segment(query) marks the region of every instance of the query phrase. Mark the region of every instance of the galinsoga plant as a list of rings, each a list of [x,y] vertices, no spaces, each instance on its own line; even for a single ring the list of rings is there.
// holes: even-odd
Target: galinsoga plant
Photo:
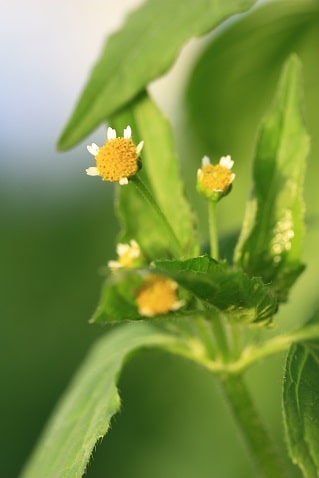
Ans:
[[[231,259],[226,260],[218,250],[222,239],[218,233],[216,211],[223,199],[232,200],[231,190],[236,187],[240,165],[226,150],[220,160],[213,163],[205,154],[194,173],[194,187],[207,207],[209,248],[203,249],[196,230],[193,209],[185,197],[170,126],[147,91],[148,83],[170,66],[178,50],[189,37],[208,32],[224,19],[253,5],[253,0],[183,2],[179,0],[149,0],[129,18],[122,30],[110,39],[59,142],[60,149],[67,149],[79,142],[101,122],[108,121],[105,145],[98,146],[94,143],[86,147],[93,158],[86,171],[92,181],[107,181],[118,183],[116,205],[122,228],[114,259],[109,261],[99,303],[90,321],[95,324],[119,324],[96,343],[54,413],[23,473],[23,478],[75,478],[83,475],[98,440],[107,433],[111,418],[120,408],[120,400],[116,385],[125,358],[139,348],[156,347],[198,363],[212,373],[224,392],[256,467],[256,476],[276,478],[289,477],[270,435],[246,386],[244,376],[246,370],[260,360],[282,351],[288,351],[283,384],[283,417],[289,455],[307,478],[317,477],[319,468],[319,324],[317,316],[299,328],[276,334],[277,315],[283,302],[288,301],[291,288],[305,268],[301,258],[304,223],[303,183],[309,142],[301,114],[301,64],[294,54],[284,64],[274,100],[259,127],[253,164],[252,186],[241,231]]]

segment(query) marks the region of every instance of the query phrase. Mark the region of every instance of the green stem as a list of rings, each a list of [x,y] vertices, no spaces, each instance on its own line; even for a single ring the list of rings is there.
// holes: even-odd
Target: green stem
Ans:
[[[292,344],[306,340],[319,338],[319,324],[314,324],[308,325],[302,328],[284,335],[280,335],[257,345],[252,345],[245,347],[241,354],[238,348],[240,345],[240,336],[234,338],[231,334],[229,338],[230,345],[228,344],[226,332],[219,330],[220,323],[215,322],[216,328],[212,327],[217,348],[219,352],[219,356],[222,356],[221,350],[226,350],[221,344],[225,339],[225,348],[227,345],[229,351],[228,360],[219,361],[210,360],[205,357],[196,357],[192,358],[211,371],[220,374],[225,373],[235,375],[243,372],[251,366],[262,359],[288,350]],[[231,361],[228,361],[230,356]]]
[[[144,199],[146,200],[161,221],[171,239],[173,248],[175,253],[178,257],[182,255],[182,247],[171,226],[167,220],[166,216],[165,216],[152,195],[144,183],[137,174],[130,179],[135,185]]]
[[[198,304],[199,309],[202,309],[203,313],[199,320],[206,324],[205,329],[209,326],[210,333],[204,337],[202,336],[204,344],[208,353],[208,356],[212,359],[219,359],[218,363],[226,364],[229,360],[230,356],[229,343],[227,324],[221,311],[212,307],[208,307],[199,301]],[[210,353],[213,348],[214,354]]]
[[[201,340],[204,345],[208,355],[210,359],[215,360],[217,355],[216,346],[214,339],[212,335],[212,329],[208,326],[210,325],[206,319],[202,316],[198,314],[195,318],[196,329],[199,336]]]
[[[232,361],[236,361],[239,358],[242,351],[242,336],[240,328],[240,325],[236,323],[232,323],[230,326],[230,339],[232,356]]]
[[[233,371],[243,370],[249,367],[249,366],[266,357],[288,350],[290,346],[294,343],[306,340],[318,338],[319,336],[319,324],[311,324],[289,333],[277,336],[257,346],[253,345],[246,347],[238,361],[233,363]]]
[[[215,259],[216,260],[218,260],[219,255],[218,238],[217,231],[216,214],[216,210],[217,202],[215,201],[209,201],[208,204],[209,226],[210,245],[210,249],[211,257]]]
[[[220,376],[220,383],[233,413],[235,419],[240,429],[253,459],[259,471],[258,477],[262,478],[288,478],[283,465],[280,460],[274,445],[268,433],[263,424],[245,384],[240,375],[227,375]]]
[[[211,320],[211,324],[213,332],[217,345],[218,352],[221,358],[223,363],[229,362],[230,356],[229,344],[228,339],[228,335],[223,315],[216,309],[216,312]]]

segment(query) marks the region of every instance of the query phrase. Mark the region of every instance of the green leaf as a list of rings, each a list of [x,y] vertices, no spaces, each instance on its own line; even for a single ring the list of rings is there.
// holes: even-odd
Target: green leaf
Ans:
[[[133,238],[139,243],[145,255],[151,260],[156,258],[188,256],[197,255],[199,246],[194,228],[194,217],[191,209],[184,195],[183,186],[179,173],[179,166],[170,125],[156,105],[147,94],[143,94],[131,105],[129,109],[114,118],[114,123],[119,131],[128,124],[130,124],[139,141],[144,140],[145,144],[141,155],[143,167],[139,175],[153,197],[158,206],[164,214],[176,240],[172,236],[160,217],[132,182],[127,187],[119,187],[118,208],[124,230],[120,241],[125,242]]]
[[[319,396],[319,340],[317,339],[292,345],[287,358],[283,393],[284,417],[285,429],[290,455],[294,463],[298,465],[306,478],[319,478],[319,416],[318,412]]]
[[[253,175],[254,183],[253,191],[247,206],[244,224],[235,255],[236,263],[242,267],[250,276],[258,276],[274,290],[281,301],[286,300],[289,289],[305,267],[300,261],[301,253],[301,246],[304,230],[304,215],[303,188],[305,161],[309,148],[309,138],[305,130],[300,109],[301,79],[301,65],[296,56],[292,56],[284,67],[273,107],[262,123],[257,144]]]
[[[126,320],[132,320],[141,319],[134,298],[136,295],[138,287],[140,286],[143,280],[141,275],[140,275],[135,271],[124,270],[126,271],[117,271],[109,276],[103,285],[99,303],[89,323],[102,322],[114,322]]]
[[[122,322],[128,320],[143,320],[147,319],[139,314],[136,299],[139,287],[141,286],[147,276],[154,274],[154,270],[150,269],[127,269],[125,270],[119,270],[109,275],[103,285],[99,303],[93,315],[90,320],[90,323],[109,323]],[[184,308],[176,311],[172,311],[158,315],[157,318],[174,318],[191,314],[195,310],[188,307],[186,312]],[[187,298],[185,291],[181,299]],[[153,317],[151,320],[154,321]]]
[[[167,313],[163,317],[189,316],[199,311],[204,312],[193,299],[194,296],[203,301],[211,309],[206,316],[211,319],[215,316],[213,312],[219,310],[227,314],[228,318],[238,323],[251,323],[262,325],[271,323],[272,317],[277,310],[277,301],[268,288],[257,278],[250,278],[243,272],[239,270],[230,270],[227,265],[218,263],[207,255],[184,260],[169,260],[155,261],[148,270],[122,270],[110,275],[103,286],[100,302],[90,322],[109,323],[126,320],[140,320],[144,318],[139,315],[135,300],[138,289],[143,281],[146,274],[157,274],[164,275],[173,279],[183,288],[180,292],[181,297],[187,304],[179,311]]]
[[[226,313],[231,320],[238,322],[261,324],[262,325],[270,323],[273,315],[277,310],[277,304],[276,300],[267,287],[257,278],[250,278],[243,272],[239,270],[230,270],[226,264],[220,264],[207,256],[199,257],[182,261],[156,261],[154,264],[156,270],[174,279],[180,285],[210,306],[212,306]]]
[[[307,122],[316,133],[318,120],[318,88],[311,88],[319,75],[319,62],[316,61],[319,37],[319,3],[313,0],[280,0],[282,1],[262,2],[258,8],[251,9],[247,14],[239,16],[217,32],[207,44],[195,64],[191,74],[187,89],[187,103],[192,132],[196,135],[196,143],[200,142],[199,147],[199,155],[207,154],[217,159],[221,156],[230,153],[235,162],[237,176],[234,186],[236,193],[240,189],[243,195],[247,187],[245,177],[249,174],[250,168],[248,160],[253,153],[257,127],[273,97],[283,63],[291,53],[296,52],[302,60],[304,73]]]
[[[120,399],[116,386],[124,362],[131,353],[142,347],[149,347],[174,348],[177,342],[173,336],[160,331],[150,324],[137,323],[125,325],[106,335],[96,343],[83,364],[77,373],[46,427],[37,447],[22,473],[21,478],[78,478],[83,476],[88,462],[96,444],[108,431],[111,418],[120,409]]]
[[[191,38],[205,34],[229,16],[244,11],[254,4],[255,0],[216,0],[212,2],[205,0],[199,0],[185,4],[183,0],[149,0],[129,16],[123,28],[109,38],[103,51],[100,59],[94,68],[80,99],[58,143],[58,148],[62,150],[70,148],[79,142],[103,121],[116,113],[139,93],[153,80],[164,73],[173,63],[185,42]]]

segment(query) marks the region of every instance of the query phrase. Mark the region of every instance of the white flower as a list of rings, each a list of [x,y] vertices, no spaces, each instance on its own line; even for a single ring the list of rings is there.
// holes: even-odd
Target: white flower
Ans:
[[[131,268],[139,266],[143,258],[141,250],[137,242],[133,238],[128,244],[118,243],[116,250],[119,259],[115,261],[113,260],[108,261],[108,267],[114,270],[125,267],[127,268]]]
[[[205,155],[202,159],[202,167],[197,170],[197,191],[208,199],[213,201],[217,201],[231,190],[231,185],[235,178],[235,174],[231,172],[234,162],[229,154],[220,158],[219,163],[217,164],[211,164],[209,157]]]
[[[131,127],[127,126],[124,130],[123,137],[118,137],[115,129],[108,127],[107,132],[107,141],[104,145],[100,147],[93,143],[87,146],[88,152],[95,157],[96,162],[96,166],[90,167],[86,169],[86,173],[90,176],[99,176],[104,180],[115,182],[119,182],[120,185],[127,185],[129,178],[137,173],[141,166],[139,157],[145,142],[142,141],[136,146],[131,138],[132,134]]]

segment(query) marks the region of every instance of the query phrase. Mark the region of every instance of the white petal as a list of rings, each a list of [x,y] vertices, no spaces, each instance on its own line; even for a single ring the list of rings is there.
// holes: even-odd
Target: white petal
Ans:
[[[117,251],[118,256],[122,256],[127,253],[130,248],[130,246],[128,244],[118,243],[116,249],[116,253]]]
[[[172,304],[171,309],[171,310],[175,311],[184,306],[185,305],[185,301],[181,300],[177,301],[176,301]]]
[[[231,174],[230,184],[231,183],[233,182],[235,178],[235,174],[233,174],[235,173]]]
[[[129,252],[129,258],[132,259],[136,259],[140,257],[140,250],[138,249],[134,249],[132,248]]]
[[[128,179],[127,177],[123,177],[125,178],[121,178],[119,181],[119,184],[122,185],[127,185],[128,183]]]
[[[150,308],[146,307],[140,307],[138,311],[140,315],[147,317],[153,317],[155,314]]]
[[[90,167],[85,170],[87,174],[87,175],[92,176],[99,176],[99,173],[96,167]]]
[[[175,281],[171,280],[169,281],[170,283],[170,287],[171,285],[172,290],[177,290],[178,286],[178,285]]]
[[[144,145],[144,141],[142,141],[137,145],[136,150],[137,155],[141,155],[140,154],[142,150]]]
[[[210,164],[210,160],[208,156],[205,155],[202,159],[202,165],[203,167],[208,165]]]
[[[131,129],[132,128],[128,125],[124,130],[124,138],[129,139],[130,139],[132,134]]]
[[[99,151],[99,147],[94,143],[90,144],[92,145],[87,145],[87,148],[88,152],[94,156],[96,156],[97,155]]]
[[[116,139],[117,136],[116,131],[116,130],[110,127],[108,127],[107,132],[107,139],[109,140]]]
[[[129,245],[130,243],[129,249],[130,247],[129,253],[129,257],[132,259],[139,258],[141,254],[141,251],[139,246],[137,242],[133,239],[131,239]]]
[[[234,163],[233,159],[232,161],[230,155],[228,155],[220,158],[219,164],[224,167],[228,169],[231,169]]]
[[[112,260],[108,261],[108,264],[107,264],[109,268],[113,269],[117,269],[122,267],[122,264],[120,262]]]

